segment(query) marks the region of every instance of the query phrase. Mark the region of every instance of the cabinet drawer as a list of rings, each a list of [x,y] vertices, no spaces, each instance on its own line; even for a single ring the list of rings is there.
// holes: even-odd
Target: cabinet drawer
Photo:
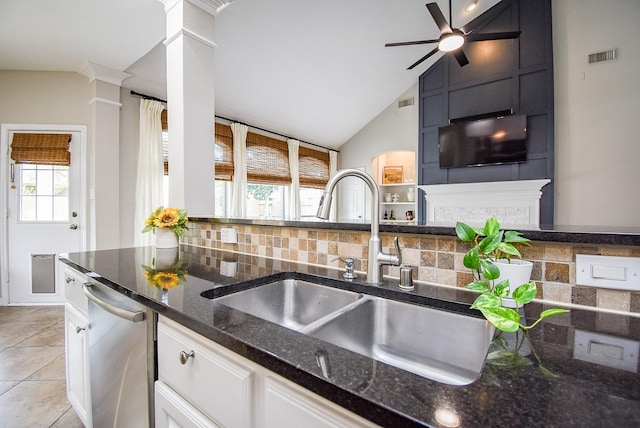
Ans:
[[[65,267],[64,272],[64,279],[65,299],[69,302],[85,316],[88,316],[88,301],[83,291],[83,285],[88,279],[76,271]]]
[[[189,403],[161,381],[155,381],[155,428],[221,428],[212,422],[199,411]]]
[[[158,378],[172,388],[214,422],[227,427],[252,427],[254,416],[255,400],[253,394],[254,373],[250,366],[242,363],[239,357],[234,358],[231,352],[165,318],[161,318],[158,324]]]

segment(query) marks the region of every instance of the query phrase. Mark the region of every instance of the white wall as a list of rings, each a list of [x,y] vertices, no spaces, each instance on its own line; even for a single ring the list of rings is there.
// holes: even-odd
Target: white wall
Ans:
[[[636,76],[640,67],[640,50],[637,44],[640,39],[640,0],[619,0],[608,2],[597,0],[552,0],[554,52],[555,123],[555,178],[556,184],[555,207],[555,223],[561,225],[582,225],[622,227],[639,227],[640,198],[635,187],[640,181],[640,169],[637,165],[640,155],[640,141],[635,127],[640,118],[640,79]],[[418,83],[398,100],[415,95],[414,115],[403,116],[396,108],[397,100],[340,148],[340,168],[365,165],[369,167],[371,157],[390,150],[418,150]],[[617,47],[618,57],[617,61],[587,65],[587,54],[606,50]]]
[[[553,0],[554,45],[556,181],[556,223],[570,225],[639,226],[640,222],[640,194],[636,188],[640,182],[640,143],[637,128],[640,117],[640,78],[636,75],[640,69],[640,24],[640,0],[618,0],[604,2],[600,0],[581,0],[577,8],[575,0]],[[616,61],[587,65],[587,54],[613,49],[617,49],[618,57]]]
[[[418,82],[415,84],[343,145],[339,149],[338,163],[340,169],[365,166],[367,172],[371,172],[371,162],[374,157],[387,152],[396,151],[417,151],[418,131]],[[408,107],[398,108],[397,101],[406,99],[414,97],[414,105]]]
[[[122,105],[120,112],[120,194],[120,247],[130,247],[134,245],[134,235],[141,232],[134,229],[135,195],[136,188],[139,142],[139,114],[140,98],[132,96],[129,88],[120,88],[120,101]]]

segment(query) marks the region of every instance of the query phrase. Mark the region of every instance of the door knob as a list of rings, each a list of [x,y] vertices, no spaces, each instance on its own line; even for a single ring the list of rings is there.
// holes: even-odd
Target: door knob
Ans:
[[[78,227],[78,225],[76,224],[70,224],[69,228],[73,230],[76,230]]]

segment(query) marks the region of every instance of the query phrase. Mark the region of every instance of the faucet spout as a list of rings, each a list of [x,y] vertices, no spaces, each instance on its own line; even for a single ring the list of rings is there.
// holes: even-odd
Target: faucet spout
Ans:
[[[377,284],[381,283],[383,276],[382,269],[383,265],[400,265],[402,260],[397,236],[394,242],[396,250],[396,254],[391,254],[383,253],[379,233],[379,189],[377,184],[370,174],[357,169],[344,169],[338,171],[327,184],[324,192],[321,198],[316,216],[322,219],[328,220],[329,216],[333,190],[339,181],[345,177],[351,176],[359,178],[367,184],[372,195],[370,207],[371,217],[371,235],[369,241],[367,271],[367,282]]]

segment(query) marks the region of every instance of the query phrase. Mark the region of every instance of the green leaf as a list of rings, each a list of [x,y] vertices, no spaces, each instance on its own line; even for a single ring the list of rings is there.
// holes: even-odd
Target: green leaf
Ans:
[[[463,261],[464,266],[468,268],[474,270],[478,270],[480,262],[478,248],[473,246],[464,256]]]
[[[480,251],[485,254],[488,254],[492,252],[497,249],[501,242],[504,232],[500,231],[491,235],[487,235],[483,240],[479,242],[478,246]]]
[[[485,236],[490,236],[495,234],[499,232],[500,226],[500,225],[496,217],[491,217],[486,221],[484,229],[485,233]]]
[[[569,310],[557,308],[552,308],[554,309],[549,309],[542,312],[541,313],[539,319],[544,319],[553,316],[558,315],[569,312]]]
[[[477,309],[481,310],[495,308],[501,308],[501,300],[495,296],[490,293],[483,293],[475,299],[470,309]]]
[[[486,279],[491,280],[497,279],[500,275],[500,271],[497,265],[488,260],[480,259],[479,261],[480,267],[482,274]]]
[[[526,304],[532,301],[535,297],[537,293],[537,288],[535,282],[530,282],[525,284],[521,285],[514,290],[513,294],[513,298],[518,304],[522,305]]]
[[[489,287],[487,283],[483,281],[475,281],[471,283],[464,287],[470,290],[484,292],[489,292]]]
[[[461,222],[457,222],[455,227],[457,236],[461,241],[465,242],[469,242],[474,240],[477,234],[473,228]]]
[[[530,246],[530,240],[522,236],[522,233],[514,231],[506,231],[504,235],[504,242],[511,243],[516,243]]]
[[[510,288],[508,279],[506,279],[495,285],[495,286],[493,290],[493,294],[501,298],[507,298],[509,294]]]
[[[142,233],[145,233],[153,230],[154,226],[152,225],[146,225],[142,230],[141,234]]]
[[[503,331],[510,332],[516,332],[520,327],[520,315],[515,311],[513,309],[501,307],[491,307],[489,308],[483,307],[478,308],[489,322],[497,328]]]
[[[521,253],[519,251],[514,245],[504,242],[500,242],[497,248],[500,251],[511,256],[521,257]]]

